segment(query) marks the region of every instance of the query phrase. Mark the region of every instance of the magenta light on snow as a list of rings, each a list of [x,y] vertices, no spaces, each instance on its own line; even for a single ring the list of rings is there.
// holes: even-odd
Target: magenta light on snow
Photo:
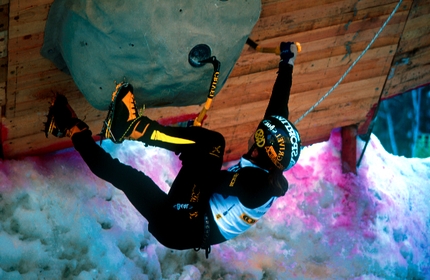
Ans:
[[[285,196],[278,199],[267,214],[243,235],[222,244],[213,246],[208,261],[202,252],[171,250],[160,245],[147,230],[147,222],[132,206],[122,192],[94,176],[76,152],[70,149],[50,156],[0,161],[0,279],[255,279],[430,279],[429,227],[430,215],[430,159],[410,159],[394,156],[385,151],[376,137],[372,136],[357,175],[342,173],[340,160],[341,138],[339,131],[334,131],[329,141],[305,147],[296,166],[284,173],[289,182],[289,189]],[[102,146],[115,157],[149,175],[165,192],[182,166],[176,155],[164,150],[129,141],[117,146],[106,139]],[[357,156],[361,153],[364,143],[357,139]],[[225,163],[226,167],[235,163]]]

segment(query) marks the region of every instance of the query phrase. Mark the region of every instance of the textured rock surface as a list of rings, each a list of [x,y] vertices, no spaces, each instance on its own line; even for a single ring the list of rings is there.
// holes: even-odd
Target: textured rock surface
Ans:
[[[47,22],[42,55],[55,63],[58,68],[71,74],[76,84],[91,105],[100,110],[107,110],[115,86],[114,82],[125,80],[134,85],[137,102],[148,107],[171,106],[180,106],[203,103],[207,95],[213,70],[212,64],[206,64],[201,67],[193,67],[188,61],[188,56],[191,49],[198,44],[205,44],[209,46],[212,54],[221,62],[221,67],[217,92],[223,85],[240,54],[248,36],[259,17],[261,6],[260,0],[145,0],[110,1],[94,0],[56,0],[52,5]]]

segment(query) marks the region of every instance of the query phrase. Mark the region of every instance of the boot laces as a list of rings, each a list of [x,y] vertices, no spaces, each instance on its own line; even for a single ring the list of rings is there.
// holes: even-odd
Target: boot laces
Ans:
[[[134,96],[134,94],[132,94],[132,105],[131,109],[133,110],[133,114],[136,119],[139,115],[139,113],[137,109],[136,109],[137,107],[136,102]]]

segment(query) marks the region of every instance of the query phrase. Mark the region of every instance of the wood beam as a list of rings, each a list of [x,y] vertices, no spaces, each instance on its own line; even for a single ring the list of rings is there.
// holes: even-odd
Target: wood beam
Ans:
[[[357,129],[357,125],[349,125],[351,126],[342,127],[341,131],[342,141],[341,157],[342,169],[343,174],[350,173],[357,174],[357,170],[356,165],[357,161],[356,156],[356,145]]]

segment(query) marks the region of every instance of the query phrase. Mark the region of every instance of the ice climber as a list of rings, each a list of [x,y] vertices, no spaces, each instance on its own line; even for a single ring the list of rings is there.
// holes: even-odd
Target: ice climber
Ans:
[[[268,210],[278,197],[283,196],[288,188],[288,182],[282,174],[296,163],[300,155],[301,143],[299,133],[292,123],[288,121],[288,106],[294,62],[297,54],[296,44],[283,42],[280,46],[280,58],[279,69],[270,100],[263,119],[258,125],[247,153],[243,155],[237,164],[227,170],[221,170],[225,145],[224,137],[220,133],[200,127],[174,127],[164,126],[138,113],[134,99],[132,85],[125,83],[118,84],[112,98],[111,109],[106,120],[107,128],[105,136],[115,143],[122,143],[125,139],[139,141],[149,145],[167,149],[179,155],[182,166],[168,193],[163,192],[147,175],[113,158],[95,142],[87,124],[79,120],[63,95],[57,95],[50,108],[51,119],[49,132],[58,137],[70,136],[74,146],[93,173],[122,191],[138,211],[147,219],[149,232],[164,246],[174,249],[204,249],[207,257],[211,246],[233,238],[244,232],[257,222]]]

